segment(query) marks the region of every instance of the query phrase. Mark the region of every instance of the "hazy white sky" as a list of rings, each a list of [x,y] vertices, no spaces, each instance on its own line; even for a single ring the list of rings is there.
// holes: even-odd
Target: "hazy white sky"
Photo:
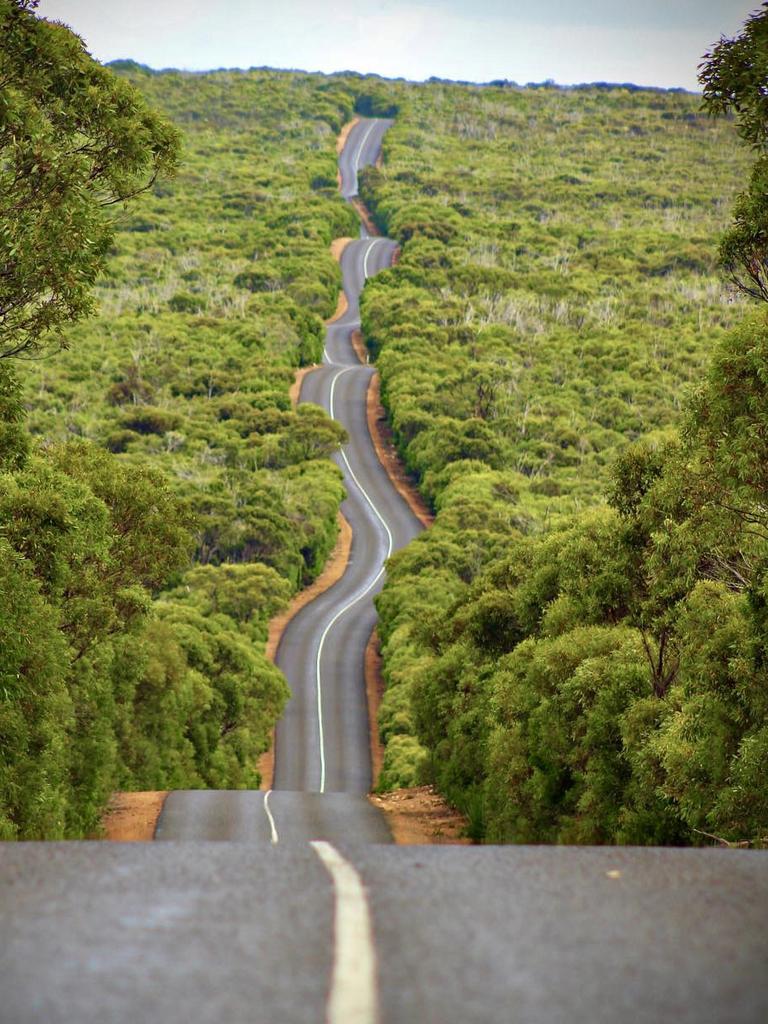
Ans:
[[[600,80],[697,89],[696,67],[704,51],[723,34],[732,36],[759,3],[746,0],[424,0],[144,0],[40,0],[39,14],[66,22],[83,37],[94,56],[103,61],[129,57],[156,68],[172,66],[189,69],[261,66],[325,71],[352,70],[420,80],[431,76],[478,81],[506,78],[522,83],[552,78],[563,84]]]

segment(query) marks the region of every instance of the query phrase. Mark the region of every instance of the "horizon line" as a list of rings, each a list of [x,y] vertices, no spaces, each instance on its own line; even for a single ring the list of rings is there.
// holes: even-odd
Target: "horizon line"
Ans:
[[[635,82],[614,82],[603,80],[563,83],[550,78],[537,82],[518,83],[515,79],[498,78],[485,81],[445,78],[435,75],[422,79],[411,79],[404,76],[388,76],[375,72],[361,72],[349,69],[330,72],[300,68],[276,67],[268,65],[236,66],[209,68],[190,68],[170,66],[159,68],[125,57],[102,62],[104,67],[121,66],[126,70],[131,67],[154,74],[175,74],[201,75],[221,73],[264,71],[279,73],[313,75],[325,77],[342,77],[375,78],[382,81],[415,85],[443,84],[484,88],[508,88],[512,89],[549,88],[565,90],[594,88],[611,89],[627,89],[633,91],[644,91],[693,95],[702,95],[701,91],[679,86],[642,85]]]

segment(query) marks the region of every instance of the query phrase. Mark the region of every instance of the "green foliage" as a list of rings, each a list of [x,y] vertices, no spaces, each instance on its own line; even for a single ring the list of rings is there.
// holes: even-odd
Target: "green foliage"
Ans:
[[[268,622],[298,588],[316,577],[336,540],[338,507],[344,495],[340,472],[327,457],[344,441],[344,432],[317,407],[292,408],[288,393],[296,367],[320,360],[325,318],[335,309],[340,277],[328,243],[355,228],[353,214],[337,196],[335,136],[352,111],[354,97],[344,82],[304,75],[151,73],[132,62],[118,62],[121,78],[89,61],[78,40],[63,28],[36,21],[23,5],[4,5],[19,37],[44,48],[52,62],[25,79],[41,101],[34,130],[43,132],[50,180],[72,189],[72,218],[90,213],[88,247],[76,223],[60,254],[74,270],[50,325],[67,327],[58,359],[23,364],[24,394],[7,368],[0,370],[0,541],[5,571],[0,587],[0,734],[0,834],[5,838],[80,837],[93,832],[112,790],[259,786],[258,762],[288,696],[286,682],[263,654]],[[116,134],[104,179],[87,186],[75,178],[84,169],[70,153],[69,120],[76,110],[93,133],[96,157],[101,124]],[[40,250],[55,269],[53,232],[67,223],[38,208]],[[179,128],[185,134],[185,160],[172,183],[155,177],[171,160]],[[151,189],[109,220],[98,204],[127,196],[151,179]],[[68,60],[82,69],[83,95],[65,86]],[[151,133],[168,143],[142,165],[139,155]],[[12,352],[33,343],[16,324],[10,332]],[[89,309],[88,290],[94,280],[99,316],[75,323]],[[18,88],[11,96],[32,124],[31,99]],[[2,137],[9,175],[19,153]],[[102,123],[87,106],[87,97],[102,104]]]
[[[156,473],[122,465],[98,448],[77,442],[31,457],[23,469],[0,479],[0,526],[9,574],[4,582],[2,616],[4,752],[10,788],[3,794],[6,837],[35,838],[83,834],[93,828],[114,784],[121,756],[116,733],[120,705],[111,677],[127,637],[138,638],[145,627],[152,593],[188,562],[190,541],[182,509]],[[39,788],[40,807],[34,806]]]
[[[97,443],[135,465],[150,465],[169,475],[176,493],[190,505],[196,516],[197,560],[209,564],[258,560],[276,568],[294,587],[314,579],[335,541],[337,508],[342,496],[340,474],[326,457],[344,441],[344,433],[317,408],[291,409],[287,392],[296,368],[321,359],[325,318],[335,310],[340,276],[328,247],[333,236],[352,233],[354,216],[336,193],[335,131],[350,116],[354,101],[345,83],[312,76],[258,72],[191,75],[173,71],[149,75],[131,64],[119,70],[185,132],[185,160],[173,182],[157,184],[118,222],[106,274],[96,286],[101,315],[67,332],[68,350],[53,363],[37,363],[26,368],[30,424],[37,435],[61,440],[74,434]],[[334,186],[320,191],[312,185],[321,170]]]
[[[738,456],[755,443],[762,404],[746,402],[753,414],[729,415],[727,433],[720,419],[732,398],[744,396],[737,368],[754,363],[768,329],[764,316],[746,323],[727,339],[685,421],[682,443],[659,450],[643,445],[628,449],[617,463],[613,495],[618,511],[600,508],[560,521],[539,535],[519,535],[467,584],[450,587],[451,573],[429,568],[427,535],[393,560],[390,581],[378,603],[383,621],[388,688],[381,721],[397,738],[392,765],[402,747],[422,743],[419,771],[475,818],[477,834],[495,842],[691,843],[713,835],[734,842],[766,843],[766,805],[757,766],[766,738],[765,600],[768,559],[765,528],[766,482],[750,470],[753,463]],[[447,596],[437,606],[429,604],[430,584]],[[753,344],[742,361],[728,357],[750,339]],[[444,526],[438,517],[440,552],[448,555]],[[386,784],[399,783],[391,769]]]
[[[765,90],[765,84],[768,73],[768,4],[763,2],[758,10],[748,18],[739,35],[732,39],[722,38],[705,56],[700,68],[699,80],[702,86],[705,106],[713,115],[721,115],[732,111],[736,112],[739,135],[755,149],[764,149],[768,143],[768,97]]]
[[[403,90],[397,122],[386,137],[384,165],[361,175],[363,194],[379,224],[403,244],[398,265],[366,284],[361,307],[365,337],[381,373],[383,398],[403,460],[438,514],[433,528],[392,559],[379,605],[386,686],[379,722],[387,745],[383,787],[430,780],[470,818],[473,835],[493,842],[698,843],[710,836],[762,846],[768,839],[768,810],[757,766],[766,749],[765,658],[768,487],[764,388],[768,326],[761,315],[734,327],[743,311],[718,281],[711,246],[747,167],[727,123],[702,118],[696,97],[620,90],[472,89],[442,85]],[[735,201],[736,226],[759,244],[763,169],[759,161],[750,194]],[[752,112],[749,70],[720,109],[736,108],[743,131]]]
[[[69,654],[65,636],[59,631],[55,610],[47,604],[28,564],[5,540],[0,539],[0,552],[3,568],[0,581],[0,695],[0,838],[59,836],[63,834],[68,785],[68,761],[67,740],[73,726],[73,710],[65,679],[65,667]]]
[[[0,368],[0,471],[10,470],[21,468],[26,460],[29,448],[29,440],[23,425],[24,415],[23,403],[20,396],[18,383],[4,363]]]
[[[47,335],[92,312],[91,288],[103,265],[112,238],[114,219],[105,209],[146,189],[176,166],[179,144],[178,132],[147,106],[139,92],[92,60],[80,39],[63,26],[36,18],[28,0],[1,0],[0,5],[0,80],[3,89],[0,98],[0,261],[0,357],[30,353],[45,344]]]
[[[123,197],[173,160],[176,134],[136,96],[135,87],[185,133],[185,163],[172,183],[158,181],[115,221],[95,220],[90,251],[74,231],[73,256],[85,259],[53,322],[13,331],[12,349],[85,312],[98,265],[109,259],[96,287],[100,316],[66,329],[67,353],[24,368],[29,438],[16,382],[0,370],[0,643],[1,835],[6,838],[80,836],[94,829],[110,789],[257,785],[257,762],[287,696],[286,683],[262,653],[269,619],[298,587],[315,578],[335,540],[342,479],[328,458],[345,435],[316,407],[293,410],[287,393],[296,367],[316,362],[340,280],[328,243],[355,230],[354,216],[336,195],[335,135],[352,113],[398,117],[386,138],[384,166],[361,173],[361,191],[378,224],[402,243],[398,265],[366,283],[361,313],[398,449],[437,515],[434,527],[391,560],[379,606],[386,685],[380,719],[386,750],[381,788],[432,780],[469,816],[473,836],[501,841],[675,843],[766,840],[766,631],[768,616],[766,362],[768,326],[763,315],[746,319],[718,279],[711,249],[747,169],[729,124],[704,118],[695,96],[614,89],[567,90],[396,83],[276,72],[156,73],[129,61],[95,72],[94,86],[119,99],[106,115],[142,122],[135,146],[162,140],[147,164],[117,146],[114,176],[77,201]],[[764,103],[752,90],[761,73],[763,12],[738,40],[717,44],[702,71],[709,111],[735,111],[742,136],[762,151]],[[764,286],[763,152],[720,252],[734,281],[757,295]],[[57,159],[34,174],[68,173],[66,104],[44,68],[38,112],[19,85],[10,90],[15,111]],[[35,22],[27,5],[0,0],[1,15],[65,66],[86,58],[64,29]],[[46,246],[61,229],[32,204]]]
[[[753,169],[748,190],[739,197],[735,209],[734,224],[721,241],[720,252],[721,262],[731,278],[740,289],[752,297],[768,301],[768,202],[766,190],[768,183],[768,103],[765,86],[768,75],[768,4],[763,3],[760,10],[749,18],[739,36],[733,39],[721,39],[705,57],[700,69],[699,79],[703,87],[705,107],[713,114],[735,113],[739,135],[760,155]]]

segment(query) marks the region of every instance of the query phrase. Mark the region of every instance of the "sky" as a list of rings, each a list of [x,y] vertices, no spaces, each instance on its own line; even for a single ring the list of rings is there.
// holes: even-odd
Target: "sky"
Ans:
[[[228,67],[266,66],[328,72],[350,70],[421,81],[431,76],[481,82],[504,78],[522,83],[552,79],[561,84],[606,81],[697,89],[696,68],[704,52],[722,35],[733,36],[759,3],[746,0],[483,0],[213,0],[40,0],[39,15],[65,22],[83,37],[91,53],[102,62],[128,57],[155,68],[172,67],[194,70]]]

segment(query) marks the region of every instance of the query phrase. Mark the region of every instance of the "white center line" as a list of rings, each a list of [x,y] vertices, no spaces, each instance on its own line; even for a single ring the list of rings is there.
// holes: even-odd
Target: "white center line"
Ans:
[[[344,449],[341,449],[341,454],[350,475],[352,479],[383,526],[388,538],[388,549],[386,559],[391,556],[393,548],[393,538],[390,530],[383,516],[380,512],[371,498],[365,490],[352,469]],[[334,405],[335,387],[339,377],[356,368],[355,366],[351,366],[345,368],[335,375],[330,389],[329,412],[331,418],[335,418],[334,413]]]
[[[340,608],[326,626],[321,636],[316,655],[316,702],[318,726],[320,773],[319,792],[324,793],[326,782],[326,766],[323,715],[323,699],[321,661],[326,640],[330,631],[338,620],[372,590],[384,573],[384,565],[382,564],[375,576],[370,580],[363,590],[356,594],[347,604]],[[385,561],[391,556],[393,549],[393,536],[386,521],[354,473],[343,448],[341,454],[351,478],[382,525],[387,537],[387,551]],[[334,377],[331,385],[329,403],[329,414],[334,418],[334,400],[336,383],[341,376],[357,367],[351,366],[340,370]]]
[[[364,278],[367,280],[369,276],[368,271],[368,258],[374,246],[377,242],[385,241],[385,239],[381,237],[377,237],[371,242],[366,251],[363,262],[363,270]]]
[[[275,820],[269,806],[269,798],[272,793],[271,789],[265,793],[263,801],[263,807],[269,822],[271,835],[271,843],[274,845],[278,843],[279,839],[278,833],[276,827]]]
[[[359,163],[363,148],[377,121],[372,121],[364,135],[362,140],[357,150],[353,166],[354,182],[354,194],[356,195],[358,191],[358,177]]]
[[[356,869],[329,842],[314,840],[311,844],[333,880],[335,901],[334,922],[334,963],[326,1015],[326,1024],[377,1024],[379,1017],[377,1002],[376,961],[370,912],[364,884]]]

